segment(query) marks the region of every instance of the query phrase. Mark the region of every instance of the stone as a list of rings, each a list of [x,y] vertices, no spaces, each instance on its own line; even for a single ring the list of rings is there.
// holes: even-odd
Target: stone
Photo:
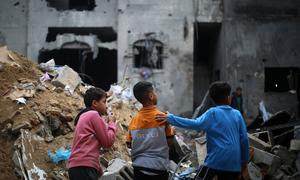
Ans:
[[[189,146],[185,143],[184,144],[183,137],[180,136],[180,137],[177,135],[175,135],[174,141],[174,145],[175,149],[179,156],[184,157],[187,153],[191,152],[191,150]]]
[[[268,174],[272,174],[280,167],[281,163],[281,159],[277,156],[272,154],[265,151],[260,150],[254,147],[253,148],[254,150],[253,163],[258,164],[260,164],[261,163],[269,166],[268,173]]]
[[[284,164],[288,165],[292,165],[292,164],[296,158],[296,154],[287,150],[285,147],[278,145],[277,145],[273,147],[271,151],[277,156],[280,157],[280,158]]]
[[[71,68],[66,65],[60,69],[57,77],[56,77],[52,80],[52,84],[57,87],[62,87],[60,88],[66,89],[72,94],[73,94],[77,86],[81,83],[81,79],[79,75]]]
[[[197,155],[198,162],[199,164],[203,164],[207,154],[206,139],[206,138],[204,135],[203,137],[197,138],[195,139],[195,143]]]
[[[60,87],[58,87],[54,89],[54,92],[59,93],[61,93],[65,91]]]
[[[4,68],[2,64],[0,64],[0,72],[3,72]]]
[[[46,118],[38,111],[35,112],[35,113],[37,116],[39,120],[40,121],[44,123],[45,121],[46,123]]]
[[[19,129],[30,129],[31,128],[31,124],[30,123],[26,121],[23,121],[19,123],[14,123],[12,127],[12,133],[17,133],[21,130]]]
[[[132,180],[134,179],[133,168],[127,164],[124,160],[118,158],[110,161],[108,166],[102,177],[98,180]]]
[[[70,113],[60,113],[60,116],[63,118],[61,119],[67,122],[69,122],[73,121],[73,115]]]
[[[290,150],[293,151],[298,151],[299,153],[300,149],[300,140],[298,139],[292,139],[290,143]]]
[[[25,97],[29,98],[34,96],[35,92],[35,90],[29,89],[25,89],[19,90],[21,89],[15,89],[15,90],[8,95],[8,96],[11,100],[15,100],[19,98]]]
[[[250,146],[252,146],[264,151],[269,151],[271,149],[271,145],[270,144],[263,141],[256,137],[251,134],[248,133],[248,137]]]
[[[249,162],[248,165],[248,172],[251,180],[262,180],[263,178],[260,168],[253,163],[251,162]]]

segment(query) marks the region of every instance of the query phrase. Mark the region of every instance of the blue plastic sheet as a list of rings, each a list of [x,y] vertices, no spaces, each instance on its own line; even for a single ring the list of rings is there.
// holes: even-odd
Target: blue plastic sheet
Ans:
[[[52,162],[57,163],[60,161],[67,160],[68,160],[71,154],[71,149],[59,148],[61,149],[56,150],[56,152],[54,153],[51,152],[51,150],[48,150],[48,155],[50,158]]]

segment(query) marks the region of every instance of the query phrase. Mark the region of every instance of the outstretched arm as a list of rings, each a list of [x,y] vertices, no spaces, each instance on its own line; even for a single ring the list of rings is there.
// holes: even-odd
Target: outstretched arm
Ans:
[[[211,115],[211,113],[212,112],[208,111],[203,114],[203,115],[196,119],[183,118],[172,114],[160,114],[156,115],[156,120],[161,121],[166,121],[166,120],[172,125],[183,128],[198,130],[202,129],[204,130],[209,128],[209,119]]]

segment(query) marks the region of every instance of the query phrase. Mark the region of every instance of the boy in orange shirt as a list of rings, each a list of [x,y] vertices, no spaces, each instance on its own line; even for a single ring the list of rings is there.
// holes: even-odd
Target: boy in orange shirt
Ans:
[[[161,180],[168,180],[168,172],[167,172],[169,161],[169,149],[168,145],[173,141],[174,135],[170,126],[166,123],[161,123],[155,120],[155,115],[163,113],[157,109],[157,96],[152,85],[152,83],[143,81],[138,83],[134,86],[133,91],[135,97],[143,106],[132,120],[128,128],[127,145],[132,148],[131,152],[131,156],[133,164],[135,180],[154,180],[152,179]]]

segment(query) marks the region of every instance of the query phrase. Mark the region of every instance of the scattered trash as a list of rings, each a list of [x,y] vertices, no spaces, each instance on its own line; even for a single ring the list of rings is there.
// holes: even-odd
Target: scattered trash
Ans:
[[[18,105],[19,104],[26,104],[26,99],[22,97],[23,98],[17,98],[16,100]]]
[[[54,153],[56,154],[52,153],[49,149],[48,151],[48,155],[50,158],[52,162],[57,163],[64,160],[68,160],[71,154],[71,149],[59,148],[61,149],[59,149]]]
[[[52,80],[51,79],[48,73],[46,72],[40,79],[41,82],[44,82],[48,80]]]
[[[265,123],[269,118],[268,113],[267,112],[263,101],[262,100],[259,104],[259,109],[262,113],[262,116]]]

